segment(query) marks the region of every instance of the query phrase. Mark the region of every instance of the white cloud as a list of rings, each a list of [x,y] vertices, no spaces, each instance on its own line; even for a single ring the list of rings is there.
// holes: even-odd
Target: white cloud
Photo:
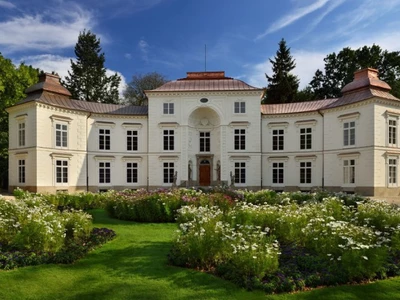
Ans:
[[[310,5],[298,8],[286,15],[281,18],[270,26],[269,27],[265,32],[261,34],[256,37],[256,40],[260,39],[269,34],[277,31],[281,29],[290,25],[296,21],[309,14],[321,8],[326,5],[329,1],[330,0],[318,0],[310,4]]]
[[[27,65],[31,65],[35,68],[39,68],[45,72],[51,72],[53,71],[59,75],[63,79],[68,75],[68,71],[70,71],[71,64],[70,60],[75,58],[65,57],[56,55],[46,54],[38,55],[22,57],[19,62],[23,62]],[[124,76],[119,72],[113,70],[107,69],[106,73],[108,77],[117,73],[121,77],[121,81],[119,87],[119,92],[121,99],[126,86],[126,80]]]
[[[3,7],[9,9],[13,9],[17,7],[12,3],[7,1],[2,1],[0,0],[0,7]]]
[[[129,53],[125,53],[124,56],[126,59],[130,60],[132,57],[133,56]]]
[[[147,62],[148,61],[148,57],[149,45],[144,39],[142,39],[138,42],[138,46],[142,54],[142,59]]]
[[[91,12],[83,9],[80,6],[68,3],[59,6],[35,15],[31,15],[25,14],[19,17],[14,17],[0,23],[0,45],[4,48],[3,52],[14,52],[27,50],[44,51],[67,48],[75,45],[80,31],[86,28],[90,29],[94,24]]]

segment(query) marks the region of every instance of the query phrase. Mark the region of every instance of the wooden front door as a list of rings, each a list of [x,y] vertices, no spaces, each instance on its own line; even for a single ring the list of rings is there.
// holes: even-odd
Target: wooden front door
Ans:
[[[202,186],[209,186],[211,182],[210,173],[211,175],[210,169],[210,165],[209,161],[206,160],[201,162],[199,168],[199,185]]]

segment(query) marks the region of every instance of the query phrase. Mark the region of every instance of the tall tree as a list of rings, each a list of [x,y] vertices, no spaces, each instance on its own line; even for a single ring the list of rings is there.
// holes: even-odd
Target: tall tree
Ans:
[[[360,69],[370,67],[378,69],[380,79],[388,83],[392,88],[392,94],[400,98],[400,51],[390,52],[383,50],[377,44],[370,47],[365,46],[355,50],[348,47],[342,49],[338,54],[332,53],[326,56],[325,60],[325,66],[323,71],[318,69],[309,85],[312,91],[317,99],[340,97],[340,90],[347,84],[353,80],[354,72]]]
[[[110,76],[106,76],[106,70],[104,66],[105,60],[105,55],[100,46],[100,41],[95,34],[85,30],[79,34],[78,41],[75,47],[76,63],[71,59],[71,71],[73,72],[68,71],[69,76],[66,77],[63,83],[66,88],[71,92],[73,98],[86,101],[90,101],[106,103],[119,103],[119,94],[118,89],[121,79],[116,73]]]
[[[5,108],[13,105],[24,98],[25,94],[24,92],[26,88],[36,83],[38,79],[39,70],[21,63],[17,68],[10,60],[3,57],[0,52],[0,184],[3,188],[7,186],[8,178],[8,115]]]
[[[290,53],[290,48],[288,48],[284,39],[279,42],[279,48],[276,53],[275,59],[269,59],[272,65],[272,69],[273,73],[271,77],[265,74],[269,83],[267,88],[266,97],[266,103],[283,103],[294,102],[298,88],[299,84],[299,79],[294,75],[290,72],[296,67],[295,61]]]
[[[133,105],[147,105],[148,99],[144,92],[145,91],[154,89],[159,87],[164,84],[168,81],[165,76],[156,72],[152,72],[144,75],[133,75],[131,81],[127,85],[125,90],[123,94],[126,102]]]

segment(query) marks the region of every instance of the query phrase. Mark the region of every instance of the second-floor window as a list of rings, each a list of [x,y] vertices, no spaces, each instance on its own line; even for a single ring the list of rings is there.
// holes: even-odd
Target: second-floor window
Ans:
[[[99,149],[102,150],[110,150],[110,129],[99,129]]]
[[[301,150],[312,149],[312,128],[301,128],[300,131],[300,148]]]
[[[246,113],[246,103],[241,101],[237,102],[234,102],[234,113],[237,114],[242,114]]]
[[[174,130],[163,130],[163,150],[166,151],[170,151],[174,150]]]
[[[55,133],[56,147],[60,147],[64,148],[68,146],[68,125],[60,123],[56,123],[55,126]]]
[[[138,131],[134,130],[128,130],[127,133],[127,151],[137,151],[138,149]]]
[[[343,142],[344,146],[350,146],[355,145],[355,121],[350,121],[352,122],[347,122],[343,123]]]
[[[272,150],[284,150],[284,129],[274,129],[272,132]]]
[[[246,130],[244,129],[235,129],[234,132],[234,150],[245,150],[246,148]]]
[[[200,152],[210,152],[210,132],[200,132]]]
[[[163,114],[174,114],[174,103],[163,103]]]
[[[388,122],[388,142],[390,146],[394,146],[397,145],[397,120],[393,119],[389,119]]]
[[[23,122],[19,123],[18,124],[18,145],[21,147],[25,146],[25,123]]]

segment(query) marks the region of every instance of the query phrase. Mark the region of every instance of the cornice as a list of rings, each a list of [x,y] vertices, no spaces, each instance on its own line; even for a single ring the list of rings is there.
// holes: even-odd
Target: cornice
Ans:
[[[236,91],[172,91],[156,92],[152,92],[148,94],[152,97],[163,97],[180,96],[178,97],[187,96],[195,96],[204,97],[205,95],[210,96],[219,96],[223,95],[228,96],[226,95],[233,96],[237,95],[244,96],[260,96],[262,92],[262,90],[240,90]]]
[[[57,106],[53,106],[48,104],[45,104],[40,102],[36,102],[36,107],[47,109],[52,111],[65,113],[77,115],[89,115],[89,112],[87,112],[76,110],[71,109],[63,108]]]

